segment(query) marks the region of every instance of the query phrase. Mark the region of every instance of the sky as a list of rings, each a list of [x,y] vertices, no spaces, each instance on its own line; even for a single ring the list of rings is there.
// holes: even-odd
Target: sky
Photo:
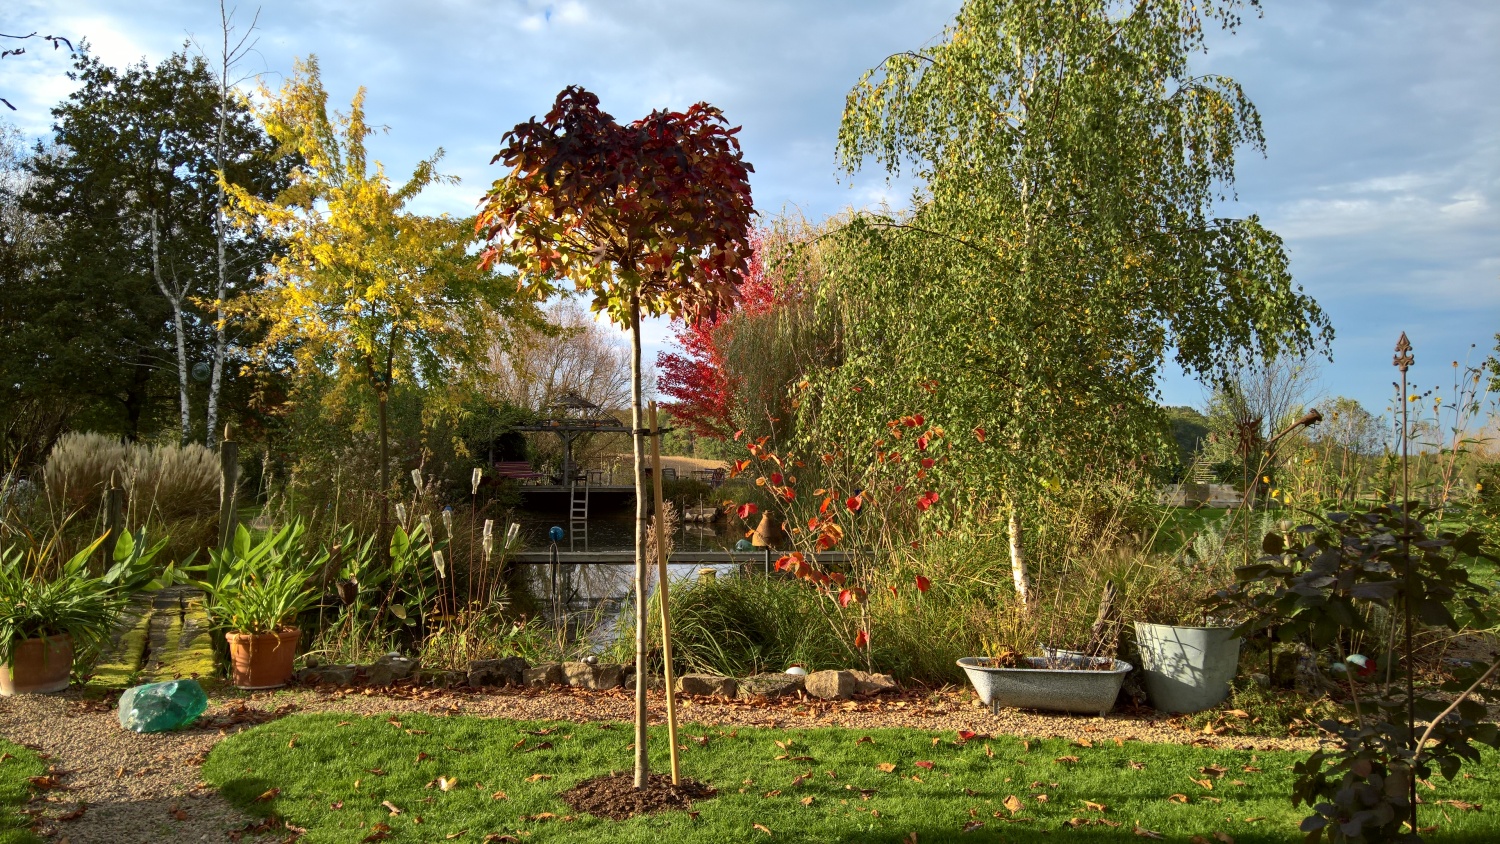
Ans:
[[[446,154],[440,169],[463,181],[424,192],[414,207],[426,213],[469,214],[500,169],[488,164],[512,125],[545,113],[561,88],[577,83],[599,95],[604,109],[623,121],[702,100],[720,107],[740,133],[756,206],[766,216],[788,210],[816,220],[854,206],[903,205],[912,185],[888,182],[874,166],[850,177],[835,166],[834,143],[845,96],[863,72],[891,54],[937,41],[960,7],[959,0],[432,0],[416,4],[395,0],[274,0],[231,7],[242,30],[259,8],[255,50],[238,68],[276,88],[298,57],[317,53],[331,104],[347,104],[359,86],[367,87],[366,119],[389,128],[369,145],[395,179],[441,146]],[[1214,33],[1194,69],[1234,77],[1260,109],[1267,152],[1240,151],[1235,200],[1221,210],[1226,217],[1254,214],[1285,239],[1294,278],[1326,311],[1336,330],[1331,359],[1318,365],[1318,391],[1355,398],[1378,415],[1390,404],[1395,340],[1405,330],[1415,349],[1414,381],[1441,389],[1453,381],[1452,361],[1477,363],[1493,349],[1500,326],[1500,95],[1500,3],[1465,0],[1267,0],[1234,34]],[[162,59],[191,38],[213,50],[220,35],[217,3],[160,0],[10,0],[0,12],[0,32],[87,37],[95,54],[115,66]],[[51,106],[70,92],[66,55],[32,39],[27,54],[0,62],[0,94],[17,107],[4,116],[33,137],[48,132]],[[1173,370],[1161,382],[1164,403],[1203,406],[1207,394],[1197,382]],[[670,326],[658,321],[646,326],[647,358],[667,346]]]

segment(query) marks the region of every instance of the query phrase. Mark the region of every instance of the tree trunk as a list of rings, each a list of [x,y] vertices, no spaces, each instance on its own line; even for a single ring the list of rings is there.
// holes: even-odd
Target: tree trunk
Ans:
[[[226,348],[225,316],[223,308],[227,294],[227,269],[224,206],[225,199],[223,186],[221,182],[216,192],[216,207],[215,211],[217,260],[217,283],[214,307],[215,329],[209,389],[206,405],[207,421],[206,442],[211,449],[217,444],[218,406]],[[220,111],[215,143],[216,147],[215,158],[222,175],[223,167],[225,125],[227,106],[227,80],[228,62],[227,57],[221,69],[220,90]]]
[[[378,401],[378,420],[380,503],[380,512],[377,542],[377,557],[383,561],[389,561],[390,535],[390,487],[388,437],[388,408],[389,380],[376,386]]]
[[[634,785],[638,789],[646,788],[648,782],[649,764],[647,751],[646,656],[647,632],[647,506],[645,476],[645,445],[643,437],[641,343],[638,299],[633,298],[631,304],[631,400],[632,437],[634,460],[636,515],[635,544],[636,658],[635,739]]]
[[[1021,541],[1021,529],[1017,507],[1012,504],[1009,508],[1008,524],[1009,548],[1014,586],[1019,599],[1023,607],[1029,605],[1029,581]]]
[[[154,209],[148,213],[150,223],[152,271],[155,283],[172,308],[177,361],[181,432],[180,443],[186,446],[190,437],[190,406],[188,388],[188,374],[184,335],[183,302],[186,291],[177,285],[168,286],[161,272],[159,249],[159,235],[157,214]]]

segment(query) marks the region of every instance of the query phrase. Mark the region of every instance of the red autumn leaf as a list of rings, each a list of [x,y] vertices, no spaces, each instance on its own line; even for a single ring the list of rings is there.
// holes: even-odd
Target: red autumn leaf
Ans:
[[[845,505],[850,511],[857,512],[862,508],[862,497],[857,495],[846,499]]]
[[[845,608],[853,601],[854,597],[852,591],[846,588],[840,591],[837,598],[838,603],[841,608]]]
[[[918,574],[915,578],[915,585],[919,592],[925,593],[930,589],[931,583],[927,577]]]
[[[971,730],[958,730],[958,737],[961,741],[966,742],[976,737],[977,733]]]
[[[921,458],[920,463],[922,469],[931,469],[935,464],[935,459],[931,458]]]
[[[930,761],[917,761],[913,763],[916,766],[928,770],[932,770],[934,766],[934,763]]]
[[[898,592],[896,586],[887,586],[893,597],[898,597]]]
[[[783,487],[777,491],[785,501],[791,501],[795,499],[795,492],[789,487]]]
[[[770,477],[770,483],[777,485],[783,484],[784,479],[782,474],[778,472],[773,472]]]
[[[830,580],[841,587],[845,586],[846,579],[845,574],[838,572],[834,572],[829,575]]]
[[[744,430],[742,429],[735,431],[733,438],[735,441],[739,441],[744,434]]]
[[[838,537],[829,533],[825,533],[819,536],[818,543],[820,550],[827,551],[832,549],[838,543]]]
[[[753,503],[746,503],[739,506],[736,512],[741,519],[747,519],[758,511],[757,505]]]
[[[855,586],[850,589],[851,592],[855,601],[862,604],[867,602],[868,598],[868,592],[863,588]]]
[[[920,426],[924,424],[925,420],[924,416],[920,414],[917,414],[913,416],[914,422],[914,426]]]
[[[939,500],[939,494],[934,491],[928,491],[921,496],[917,502],[918,509],[922,511],[926,511]]]
[[[742,459],[734,462],[731,472],[731,476],[737,476],[743,472],[749,466],[750,462],[748,459]]]
[[[869,640],[867,632],[863,629],[860,629],[855,636],[854,645],[857,649],[867,647]]]
[[[929,439],[928,435],[924,434],[917,438],[916,443],[917,449],[920,451],[925,451],[929,443]]]
[[[787,556],[782,556],[776,560],[774,568],[778,572],[783,571],[792,566],[793,561],[791,557]]]
[[[973,432],[977,440],[981,443],[985,443],[986,433],[984,427],[974,427]]]
[[[819,509],[819,514],[826,514],[831,505],[833,498],[832,496],[826,496],[822,502]]]

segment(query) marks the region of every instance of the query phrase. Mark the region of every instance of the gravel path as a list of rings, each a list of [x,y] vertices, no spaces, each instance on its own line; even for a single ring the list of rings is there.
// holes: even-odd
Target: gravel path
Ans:
[[[213,745],[232,732],[292,711],[367,714],[411,712],[488,717],[585,721],[629,721],[632,715],[633,691],[529,690],[446,691],[400,687],[380,692],[301,689],[265,693],[212,695],[210,711],[194,728],[167,734],[138,735],[120,729],[112,703],[84,699],[77,690],[61,695],[0,698],[0,735],[46,754],[61,787],[40,793],[32,808],[39,811],[38,830],[53,841],[74,844],[119,844],[237,840],[230,833],[242,833],[245,841],[269,840],[244,831],[255,825],[199,779],[199,765]],[[858,729],[902,727],[931,731],[968,729],[982,733],[1106,741],[1118,739],[1251,749],[1312,749],[1315,740],[1209,736],[1181,730],[1157,716],[1114,714],[1106,718],[1056,715],[1008,710],[992,716],[967,689],[949,688],[855,702],[790,701],[767,704],[707,699],[680,700],[679,717],[682,722],[786,728],[837,726]],[[666,709],[660,692],[652,695],[652,722],[664,723]]]

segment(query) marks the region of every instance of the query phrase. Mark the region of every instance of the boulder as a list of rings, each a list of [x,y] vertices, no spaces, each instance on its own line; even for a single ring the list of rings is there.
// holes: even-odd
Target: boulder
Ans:
[[[567,662],[562,665],[567,685],[592,690],[612,689],[619,686],[624,675],[624,667],[617,664],[605,664],[581,662]]]
[[[405,679],[410,676],[417,666],[415,660],[392,653],[381,657],[364,669],[366,684],[373,686],[387,686],[398,680]]]
[[[359,666],[353,665],[318,665],[305,668],[297,672],[294,676],[297,682],[308,685],[329,684],[340,686],[348,686],[352,685],[359,670]]]
[[[840,670],[825,670],[812,673],[805,678],[805,690],[811,696],[827,700],[841,700],[848,699],[856,693],[859,683],[852,671]]]
[[[122,728],[139,733],[151,733],[168,731],[189,725],[207,709],[207,698],[201,686],[191,678],[132,687],[120,697],[118,709],[118,720]]]
[[[899,686],[891,675],[854,670],[847,672],[852,675],[856,682],[855,694],[870,695],[899,691]]]
[[[715,695],[732,698],[736,696],[738,684],[735,679],[718,675],[706,674],[687,674],[676,678],[676,690],[678,694],[705,696]]]
[[[421,684],[442,688],[451,688],[464,685],[467,681],[467,672],[451,670],[424,670],[418,673]]]
[[[759,697],[774,699],[796,694],[804,688],[805,677],[780,673],[763,673],[744,678],[738,681],[738,697],[742,699],[751,699]]]
[[[508,657],[499,659],[470,660],[467,681],[471,687],[491,686],[522,685],[524,671],[530,667],[527,661],[520,657]]]
[[[562,663],[543,663],[523,670],[522,682],[526,687],[544,687],[564,684],[567,680]]]

